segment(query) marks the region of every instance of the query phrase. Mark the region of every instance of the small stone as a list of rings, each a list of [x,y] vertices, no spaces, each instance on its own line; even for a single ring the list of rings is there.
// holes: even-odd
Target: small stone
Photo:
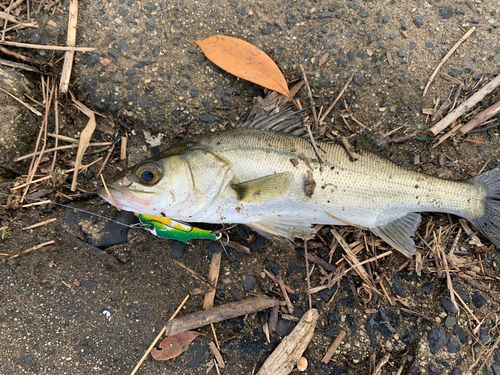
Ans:
[[[171,253],[174,258],[182,259],[186,259],[186,254],[185,250],[186,244],[182,242],[178,241],[172,241],[170,245],[170,249]]]
[[[413,343],[415,338],[415,336],[413,330],[410,328],[406,329],[406,330],[401,338],[401,343],[402,341],[405,345],[409,345]]]
[[[261,34],[264,35],[269,35],[271,33],[269,29],[263,28],[265,29],[261,29]]]
[[[461,375],[462,373],[460,368],[454,368],[450,373],[450,375]]]
[[[449,312],[450,313],[455,314],[458,312],[455,306],[452,302],[448,297],[445,297],[441,299],[441,302],[445,310]]]
[[[331,18],[333,17],[333,13],[331,12],[324,12],[326,13],[321,13],[317,15],[317,18],[320,19],[326,19]]]
[[[360,17],[365,18],[369,16],[369,15],[368,11],[364,8],[361,8],[358,14],[359,14]]]
[[[120,40],[118,48],[119,52],[129,51],[127,50],[129,50],[129,46],[127,44],[124,40]]]
[[[466,332],[457,325],[455,327],[454,325],[453,331],[459,338],[459,339],[462,344],[466,344],[468,340],[468,336]]]
[[[156,23],[157,22],[153,19],[149,19],[145,24],[146,26],[146,30],[149,32],[153,31],[155,27]]]
[[[482,295],[480,291],[476,291],[473,295],[472,298],[472,302],[476,308],[480,308],[487,302],[485,298]]]
[[[405,293],[404,292],[404,287],[400,280],[397,278],[393,278],[392,281],[392,285],[394,292],[397,296],[404,297]]]
[[[245,15],[246,13],[246,7],[244,6],[236,10],[236,13],[241,15]]]
[[[209,124],[215,121],[215,117],[213,115],[207,114],[203,114],[201,117],[201,121],[206,122],[204,123]]]
[[[88,289],[92,289],[96,287],[97,283],[95,281],[89,280],[82,280],[81,283],[82,286]]]
[[[286,336],[291,333],[291,332],[295,326],[295,324],[293,321],[287,320],[283,320],[278,323],[277,330],[278,335],[282,336]]]
[[[134,69],[129,69],[126,73],[127,76],[130,77],[135,75],[136,74],[136,70]]]
[[[461,15],[465,15],[465,12],[463,8],[459,6],[457,6],[456,11],[455,9],[456,14]]]
[[[383,21],[385,23],[387,23],[389,21],[390,17],[387,12],[384,16]]]
[[[489,331],[485,330],[480,330],[479,335],[479,340],[482,345],[490,345],[492,342],[493,341],[491,335],[490,337]]]
[[[434,44],[432,42],[428,42],[427,41],[426,46],[429,50],[433,51],[435,48]]]
[[[349,8],[357,10],[359,7],[359,3],[356,1],[352,1],[352,2],[348,4],[348,6]]]
[[[455,290],[460,297],[466,304],[470,304],[470,299],[468,293],[462,290],[458,289]],[[461,301],[458,302],[456,302],[461,304]]]
[[[347,67],[347,62],[344,60],[340,58],[337,58],[336,61],[337,66],[340,67]]]
[[[417,16],[418,17],[414,17],[413,22],[416,27],[419,28],[423,25],[423,21],[421,17]]]
[[[190,95],[191,97],[195,97],[198,93],[198,90],[193,88],[193,89],[190,90]]]
[[[246,292],[250,291],[254,286],[255,284],[255,277],[250,275],[243,275],[242,278],[243,285]]]
[[[452,17],[453,15],[453,7],[450,5],[443,5],[440,11],[441,17],[444,19],[448,19]]]
[[[474,10],[474,8],[473,4],[471,0],[466,0],[466,5],[472,10]]]
[[[404,19],[400,19],[401,25],[401,29],[404,31],[408,30],[407,29],[407,24]]]
[[[21,361],[23,363],[29,363],[33,361],[33,357],[31,355],[27,355],[23,357],[22,356]]]
[[[411,49],[417,48],[416,47],[416,43],[412,41],[409,41],[410,50]]]
[[[457,353],[460,349],[460,343],[454,339],[453,338],[449,340],[447,347],[449,353]]]
[[[429,348],[431,353],[434,354],[442,347],[446,345],[447,342],[446,337],[446,332],[442,329],[440,329],[433,325],[431,331],[429,331],[427,336],[429,343]]]
[[[388,36],[392,39],[396,39],[398,35],[394,33],[392,33]]]
[[[362,75],[361,74],[357,74],[353,77],[353,81],[359,86],[362,86],[364,79]]]
[[[408,56],[407,53],[402,50],[397,50],[396,52],[398,56],[402,58],[406,58]]]
[[[109,50],[108,53],[110,55],[113,57],[119,59],[117,58],[121,57],[121,54],[117,51],[113,50]]]
[[[155,57],[157,57],[158,56],[160,47],[159,46],[155,46],[152,52],[152,56]]]
[[[118,83],[123,83],[125,81],[126,77],[121,71],[118,71],[113,75],[112,80],[113,82]]]
[[[455,326],[457,322],[456,323],[456,318],[454,316],[448,315],[445,320],[444,325],[445,323],[445,327],[449,328]]]

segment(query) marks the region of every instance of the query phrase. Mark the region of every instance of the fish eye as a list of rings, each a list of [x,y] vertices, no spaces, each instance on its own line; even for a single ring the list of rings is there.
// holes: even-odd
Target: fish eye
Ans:
[[[153,185],[157,183],[160,179],[162,175],[162,170],[155,163],[148,162],[139,166],[136,170],[136,175],[142,184],[147,185]]]

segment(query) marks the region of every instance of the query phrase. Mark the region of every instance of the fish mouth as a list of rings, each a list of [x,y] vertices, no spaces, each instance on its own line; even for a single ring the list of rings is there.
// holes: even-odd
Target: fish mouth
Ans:
[[[154,196],[155,192],[146,192],[140,191],[136,192],[132,190],[118,186],[107,186],[107,189],[103,187],[97,189],[97,194],[107,202],[116,207],[122,210],[131,211],[136,211],[140,212],[141,208],[149,207],[153,205],[152,197]]]

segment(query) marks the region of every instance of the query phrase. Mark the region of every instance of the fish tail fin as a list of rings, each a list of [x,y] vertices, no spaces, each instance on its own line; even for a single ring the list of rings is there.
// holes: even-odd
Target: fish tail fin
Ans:
[[[466,218],[472,222],[477,229],[499,248],[500,248],[500,167],[496,167],[471,179],[470,182],[481,186],[486,190],[485,207],[484,213],[481,217],[475,218]]]

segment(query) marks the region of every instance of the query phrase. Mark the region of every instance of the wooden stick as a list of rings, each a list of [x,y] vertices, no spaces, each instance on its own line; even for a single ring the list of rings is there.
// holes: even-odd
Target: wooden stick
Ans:
[[[266,269],[264,267],[264,272],[275,284],[279,284],[278,279],[273,275]],[[291,294],[295,294],[294,290],[285,285],[285,288],[287,292]]]
[[[459,118],[462,114],[466,112],[470,109],[480,101],[487,95],[497,88],[500,84],[500,74],[489,82],[468,99],[459,106],[440,121],[429,129],[434,135],[436,135],[446,128],[452,123]]]
[[[379,363],[375,368],[373,374],[374,375],[381,375],[382,371],[382,370],[385,365],[389,360],[390,356],[390,353],[388,353],[381,359]]]
[[[217,361],[217,363],[220,368],[224,368],[225,366],[225,364],[220,352],[214,343],[215,342],[210,342],[209,346]]]
[[[339,243],[346,253],[350,261],[360,277],[369,285],[372,285],[372,282],[365,269],[361,264],[354,253],[352,251],[349,245],[345,241],[336,229],[332,229],[331,232]]]
[[[79,144],[72,144],[74,145],[69,145],[59,146],[56,148],[45,149],[43,152],[38,151],[36,152],[24,155],[13,160],[16,162],[32,157],[38,155],[40,155],[40,153],[47,153],[55,151],[74,148],[78,148]],[[87,146],[107,146],[112,145],[112,142],[97,142],[95,143],[91,143]]]
[[[208,276],[208,282],[212,284],[213,289],[205,294],[204,298],[203,309],[206,310],[212,308],[213,306],[215,295],[217,282],[218,280],[221,262],[221,252],[217,252],[212,255],[212,259]]]
[[[25,250],[18,254],[13,255],[8,259],[10,260],[14,259],[20,256],[21,255],[41,248],[55,243],[55,241],[53,240],[51,240],[32,247],[26,250]]]
[[[278,283],[281,289],[287,306],[288,312],[289,314],[293,314],[294,310],[293,304],[291,302],[289,298],[288,294],[286,290],[285,285],[280,275],[277,277]]]
[[[343,340],[346,334],[346,330],[341,330],[333,342],[324,356],[321,361],[326,364],[328,364],[336,351]]]
[[[133,370],[130,375],[134,375],[142,364],[161,337],[166,330],[168,326],[164,326],[150,346],[146,351]],[[188,294],[184,299],[170,318],[169,321],[173,320],[180,310],[184,305],[189,298],[191,296]]]
[[[19,21],[15,17],[4,12],[1,12],[0,10],[0,19],[2,19],[12,23],[19,23]],[[4,43],[6,42],[2,42],[0,43]]]
[[[300,321],[290,334],[284,338],[278,346],[266,360],[256,375],[286,375],[291,372],[307,347],[312,338],[319,314],[316,309],[311,309],[304,314]]]
[[[494,116],[500,112],[500,100],[494,104],[478,114],[470,121],[466,124],[460,127],[460,132],[464,135],[466,134],[475,128],[481,125],[490,118]]]
[[[214,307],[208,310],[199,311],[182,317],[178,319],[174,319],[168,322],[166,326],[166,335],[168,336],[205,326],[211,323],[216,323],[224,320],[246,315],[273,307],[278,301],[264,296],[259,296]]]
[[[67,45],[74,48],[76,41],[76,30],[77,26],[78,6],[78,0],[71,0],[69,7],[68,31],[67,36]],[[73,62],[75,51],[66,51],[62,70],[61,74],[60,85],[60,93],[63,94],[67,93],[69,86]]]
[[[91,51],[95,51],[96,49],[97,48],[85,47],[60,46],[53,46],[33,44],[20,43],[8,41],[0,41],[0,44],[5,45],[24,48],[28,48],[44,50],[51,50],[74,51],[78,51],[82,52]]]
[[[427,92],[430,85],[441,68],[444,64],[460,45],[476,30],[476,27],[472,27],[468,32],[464,34],[450,50],[441,61],[435,69],[424,89],[423,96],[425,96]]]

